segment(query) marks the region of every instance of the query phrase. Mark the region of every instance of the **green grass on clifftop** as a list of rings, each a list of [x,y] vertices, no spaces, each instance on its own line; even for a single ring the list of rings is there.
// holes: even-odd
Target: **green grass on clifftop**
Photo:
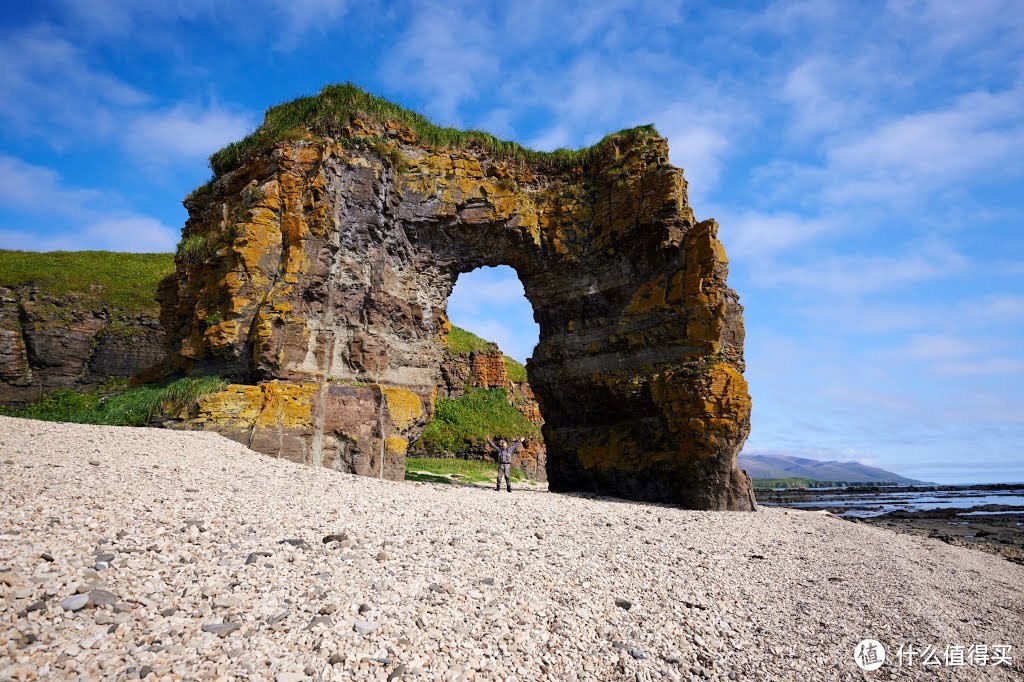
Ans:
[[[485,352],[497,346],[464,329],[453,326],[447,338],[447,348],[450,353],[457,355],[467,355],[473,352]],[[509,356],[503,356],[506,369],[509,380],[518,383],[523,383],[527,381],[527,375],[525,366]]]
[[[413,130],[423,144],[447,148],[457,148],[479,144],[492,156],[499,158],[517,158],[532,163],[546,163],[554,167],[567,167],[586,163],[595,156],[602,143],[611,138],[640,138],[658,135],[652,124],[618,131],[593,146],[576,150],[560,149],[550,152],[532,151],[515,142],[502,140],[486,132],[474,130],[465,131],[436,125],[421,115],[369,93],[350,83],[326,85],[317,95],[298,98],[267,109],[262,123],[256,130],[240,141],[230,144],[210,156],[210,166],[217,176],[237,168],[249,157],[269,150],[274,144],[289,139],[301,138],[305,129],[316,135],[336,134],[349,124],[353,115],[360,114],[382,123],[396,122]]]
[[[441,398],[437,401],[433,419],[427,424],[417,444],[430,455],[452,455],[471,446],[482,446],[488,437],[493,439],[503,437],[509,440],[539,435],[539,429],[509,403],[505,392],[497,389],[471,391],[454,400]]]
[[[494,344],[464,329],[453,326],[447,338],[447,348],[450,353],[457,355],[467,355],[473,352],[483,352],[491,349]]]
[[[172,382],[151,384],[125,389],[105,395],[102,391],[80,393],[69,390],[59,389],[24,407],[15,409],[0,409],[0,413],[9,416],[43,420],[89,424],[127,426],[145,426],[153,417],[162,412],[176,412],[196,403],[201,396],[223,389],[228,383],[219,377],[207,376],[196,378],[183,378]]]
[[[159,308],[154,298],[159,281],[174,270],[174,255],[169,253],[147,254],[95,251],[65,252],[35,252],[0,250],[0,286],[13,286],[34,284],[44,291],[56,295],[78,293],[101,300],[113,309],[129,313],[145,312],[155,315]]]

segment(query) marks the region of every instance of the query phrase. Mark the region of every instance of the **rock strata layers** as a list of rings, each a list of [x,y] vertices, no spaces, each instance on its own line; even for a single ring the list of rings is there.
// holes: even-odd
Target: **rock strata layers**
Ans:
[[[18,405],[30,402],[55,389],[92,389],[112,378],[127,378],[163,363],[165,359],[165,339],[154,309],[152,313],[123,314],[109,311],[96,297],[74,293],[55,295],[33,286],[0,287],[0,404]]]
[[[218,418],[217,396],[207,398],[206,427],[249,438],[251,447],[320,465],[398,478],[406,446],[431,416],[448,330],[445,304],[459,274],[483,266],[509,265],[518,272],[540,328],[540,341],[528,366],[529,382],[543,414],[548,474],[552,490],[597,492],[708,509],[749,509],[754,504],[748,477],[734,465],[749,430],[750,400],[742,374],[743,310],[726,282],[728,263],[713,220],[697,221],[688,205],[683,172],[669,163],[667,142],[647,127],[608,138],[577,164],[494,156],[482,146],[443,148],[420,143],[412,129],[355,115],[330,135],[295,135],[245,159],[188,198],[183,252],[159,293],[172,370],[220,374],[251,385]]]

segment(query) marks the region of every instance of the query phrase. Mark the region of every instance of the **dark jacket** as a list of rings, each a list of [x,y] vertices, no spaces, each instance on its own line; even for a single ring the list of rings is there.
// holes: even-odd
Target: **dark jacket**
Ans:
[[[487,443],[497,451],[497,459],[500,464],[510,464],[512,460],[512,455],[522,446],[522,441],[518,441],[512,445],[504,448],[502,448],[495,444],[491,439],[487,438]]]

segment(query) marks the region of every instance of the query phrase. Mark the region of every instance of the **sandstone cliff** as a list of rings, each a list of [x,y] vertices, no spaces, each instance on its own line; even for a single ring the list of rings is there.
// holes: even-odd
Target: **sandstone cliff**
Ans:
[[[54,389],[90,390],[112,378],[127,378],[165,362],[165,338],[159,322],[155,294],[157,282],[174,267],[170,254],[41,253],[1,251],[0,256],[0,404],[17,405],[27,403]]]
[[[549,479],[553,490],[587,490],[713,509],[749,509],[753,502],[749,479],[734,463],[749,430],[750,401],[743,375],[742,307],[726,282],[728,263],[713,220],[697,221],[688,205],[682,170],[669,165],[667,143],[650,126],[623,131],[582,152],[541,154],[480,134],[446,130],[350,86],[328,86],[320,94],[268,110],[264,124],[251,136],[211,157],[216,177],[185,200],[189,213],[174,275],[165,280],[160,295],[172,370],[225,375],[252,386],[209,401],[204,417],[209,428],[245,431],[254,447],[318,465],[398,477],[406,448],[431,415],[448,329],[444,305],[458,275],[483,265],[510,265],[519,273],[542,336],[527,371],[543,415]]]

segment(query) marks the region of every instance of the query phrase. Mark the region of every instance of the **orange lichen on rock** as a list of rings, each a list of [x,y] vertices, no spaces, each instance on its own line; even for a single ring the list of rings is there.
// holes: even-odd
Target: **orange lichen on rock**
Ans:
[[[218,374],[255,383],[314,387],[292,397],[308,402],[308,412],[268,389],[258,389],[262,406],[248,437],[251,446],[343,470],[400,478],[403,450],[388,438],[414,440],[432,411],[430,396],[437,386],[510,388],[501,352],[473,354],[464,368],[445,359],[446,300],[459,274],[483,265],[510,265],[518,273],[542,331],[528,368],[538,407],[527,415],[544,430],[552,490],[591,490],[702,508],[750,508],[742,476],[732,471],[749,426],[749,400],[742,377],[742,306],[727,284],[728,264],[713,220],[695,223],[681,170],[669,164],[667,142],[648,126],[610,136],[586,152],[543,155],[478,136],[435,133],[401,114],[382,118],[354,110],[336,120],[326,119],[257,144],[234,161],[219,157],[214,182],[185,202],[190,214],[184,233],[210,242],[200,259],[179,253],[176,274],[164,281],[160,295],[173,372]],[[248,390],[224,400],[225,424],[249,423]],[[324,99],[353,95],[343,87],[324,91]],[[458,141],[447,146],[425,139]]]

